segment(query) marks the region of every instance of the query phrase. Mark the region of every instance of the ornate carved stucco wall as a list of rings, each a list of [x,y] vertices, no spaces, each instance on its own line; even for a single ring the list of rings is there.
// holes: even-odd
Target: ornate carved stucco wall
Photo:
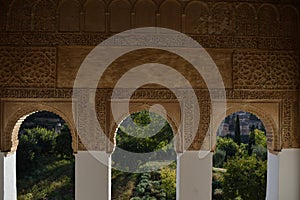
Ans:
[[[181,31],[194,39],[208,51],[220,70],[226,89],[228,101],[228,114],[239,109],[257,114],[269,126],[268,134],[269,150],[278,151],[283,148],[300,147],[299,124],[299,81],[299,35],[300,31],[299,3],[295,0],[260,0],[238,1],[234,0],[212,1],[140,0],[136,1],[120,0],[62,0],[0,0],[0,49],[1,151],[10,151],[16,149],[17,139],[13,130],[19,118],[36,110],[45,109],[61,115],[71,126],[74,150],[85,149],[77,137],[75,126],[72,121],[71,102],[73,82],[80,64],[93,47],[116,33],[133,28],[147,26],[165,27]],[[200,121],[201,126],[190,148],[196,150],[202,145],[209,146],[204,139],[208,130],[212,137],[215,128],[221,119],[210,127],[211,121],[209,117],[210,106],[208,93],[204,84],[188,64],[181,59],[167,52],[149,49],[130,53],[112,64],[104,77],[105,83],[99,86],[96,101],[98,118],[108,137],[112,140],[113,135],[110,131],[114,125],[110,120],[107,106],[114,83],[120,77],[114,72],[123,73],[137,65],[154,59],[161,55],[160,63],[165,63],[184,74],[194,87],[200,103],[202,113]],[[167,89],[154,86],[137,90],[132,98],[136,102],[174,102],[176,96]],[[191,139],[181,133],[179,150],[183,148],[185,143]],[[110,150],[107,144],[99,144],[100,148]],[[136,60],[136,54],[144,56],[142,60]],[[119,92],[121,100],[127,90]],[[185,109],[193,110],[192,104]]]

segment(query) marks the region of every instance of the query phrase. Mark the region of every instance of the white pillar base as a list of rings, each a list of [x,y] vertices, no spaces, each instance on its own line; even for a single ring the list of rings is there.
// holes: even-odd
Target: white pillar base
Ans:
[[[105,200],[109,200],[110,187],[109,178],[110,174],[109,173],[109,155],[105,152],[97,152],[79,151],[75,156],[75,196],[76,200],[98,199]],[[99,161],[101,158],[102,162]]]
[[[16,200],[17,198],[16,176],[16,153],[14,153],[10,155],[6,155],[6,153],[0,153],[0,181],[1,179],[0,186],[0,199],[3,200]]]
[[[266,196],[266,200],[278,200],[279,190],[279,156],[277,155],[271,154],[273,153],[268,152],[267,169],[267,187]]]
[[[177,182],[177,187],[179,199],[176,200],[210,200],[212,193],[212,160],[213,152],[202,152],[207,156],[199,158],[199,151],[186,151],[179,159],[179,166],[177,166],[179,169],[179,174],[177,174],[180,182]]]
[[[299,200],[300,198],[300,149],[283,149],[279,154],[279,200]]]

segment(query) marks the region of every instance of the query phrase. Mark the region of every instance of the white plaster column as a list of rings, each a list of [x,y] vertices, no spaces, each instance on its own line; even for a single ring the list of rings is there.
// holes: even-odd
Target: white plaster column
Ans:
[[[278,194],[279,188],[279,156],[268,152],[267,169],[267,187],[266,196],[266,200],[278,200],[278,198],[279,192]]]
[[[213,153],[208,151],[202,152],[199,157],[199,151],[186,151],[179,159],[179,166],[176,166],[179,168],[177,176],[179,176],[177,183],[177,187],[178,193],[179,198],[177,200],[211,200],[212,184],[212,159]]]
[[[0,199],[3,200],[16,200],[17,198],[16,176],[16,153],[11,154],[7,155],[6,153],[1,152],[0,155]]]
[[[279,192],[278,190],[279,196],[279,200],[299,200],[300,198],[300,149],[282,149],[282,150],[279,154]]]
[[[109,200],[110,188],[110,180],[109,175],[110,177],[109,166],[109,156],[106,152],[96,151],[92,152],[86,151],[79,151],[75,156],[75,196],[76,200],[88,200],[86,199],[94,200],[98,199],[105,200]],[[102,162],[98,161],[101,160]]]

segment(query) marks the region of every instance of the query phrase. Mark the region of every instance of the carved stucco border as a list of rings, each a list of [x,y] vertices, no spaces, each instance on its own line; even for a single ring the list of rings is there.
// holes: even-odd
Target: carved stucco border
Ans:
[[[27,102],[22,106],[16,107],[16,110],[7,121],[7,123],[4,127],[4,131],[2,136],[1,137],[1,151],[11,153],[15,152],[17,150],[18,140],[18,135],[19,129],[24,119],[29,115],[36,112],[41,111],[48,111],[58,115],[66,122],[70,130],[72,138],[72,148],[74,153],[76,153],[78,149],[77,144],[77,134],[76,129],[71,116],[56,108],[55,107],[55,103],[57,103],[57,101],[53,102],[49,101],[47,103],[43,102],[38,102],[30,101],[32,102]],[[5,106],[2,106],[2,112],[4,111],[3,107]],[[2,102],[2,105],[6,103]]]
[[[168,115],[168,111],[167,109],[166,118],[167,122],[168,122],[172,129],[174,135],[177,135],[177,139],[175,143],[176,147],[176,151],[178,152],[182,151],[181,143],[182,138],[182,134],[180,129],[179,128],[178,119],[174,119],[174,117],[170,115]],[[121,113],[121,115],[118,119],[114,120],[108,120],[109,127],[108,132],[109,130],[109,138],[111,142],[115,142],[116,130],[117,129],[119,124],[127,117],[127,113]],[[155,102],[144,102],[144,104],[142,100],[139,102],[135,102],[136,105],[130,108],[130,114],[138,112],[145,110],[149,110],[150,108],[150,103],[152,104]],[[112,152],[113,147],[109,145],[107,145],[107,150],[108,152]],[[163,115],[164,114],[159,111],[161,110],[151,110],[154,112],[159,115]],[[108,119],[109,119],[113,116],[107,115]],[[159,100],[154,103],[159,103],[160,101]],[[173,102],[166,102],[169,103],[175,103]]]
[[[276,122],[275,120],[266,109],[260,108],[257,106],[253,104],[258,103],[260,103],[260,105],[263,105],[263,102],[249,102],[241,100],[237,100],[237,101],[229,103],[227,108],[226,111],[226,116],[230,115],[236,112],[242,111],[247,112],[254,114],[261,120],[264,125],[266,129],[267,143],[267,147],[270,152],[275,153],[281,150],[282,146],[281,142],[280,125],[280,116]],[[212,143],[212,149],[214,152],[215,148],[217,134],[217,130],[223,119],[219,119],[218,117],[214,117],[214,123],[215,123],[213,127],[211,127],[212,133],[211,132],[213,142]],[[280,113],[280,102],[271,102],[276,106],[278,106],[278,110]]]
[[[289,91],[285,92],[281,91],[230,91],[227,92],[227,97],[229,101],[234,99],[235,101],[244,102],[245,107],[231,108],[229,106],[227,113],[228,114],[241,110],[256,114],[263,122],[267,128],[270,146],[268,146],[269,150],[275,151],[279,151],[283,148],[296,148],[300,146],[299,140],[296,136],[296,126],[295,122],[297,115],[297,93],[294,91]],[[84,151],[84,147],[77,136],[76,129],[74,125],[72,116],[68,116],[61,111],[55,108],[55,103],[60,101],[57,99],[48,100],[53,97],[52,93],[43,92],[46,103],[42,101],[37,102],[36,99],[26,98],[29,104],[18,108],[13,114],[4,128],[1,138],[1,151],[15,151],[17,143],[15,126],[19,119],[35,111],[44,110],[55,113],[62,117],[69,125],[72,133],[73,140],[72,144],[74,152],[77,152],[78,148]],[[175,97],[169,90],[154,89],[142,89],[134,94],[133,99],[141,101],[155,99],[155,103],[161,100],[168,101],[174,101]],[[272,102],[276,101],[280,102],[280,121],[277,127],[271,117],[266,115],[263,108],[258,108],[247,105],[247,102],[258,102],[263,99],[267,102]],[[111,89],[98,90],[102,94],[96,105],[97,109],[98,119],[102,125],[109,123],[106,118],[106,103],[110,93]],[[206,133],[205,130],[201,130],[200,137],[195,138],[190,150],[199,148],[198,143],[201,143],[200,139],[205,142],[202,136]],[[204,90],[195,91],[199,99],[206,100],[206,95]],[[55,93],[66,97],[70,95],[70,91],[66,90]],[[26,90],[22,92],[26,97],[30,96],[31,92],[27,94]],[[207,103],[200,102],[200,106],[208,106]],[[22,101],[14,98],[13,101],[15,102]],[[6,101],[2,100],[2,105]],[[208,124],[207,129],[208,131],[209,126]]]

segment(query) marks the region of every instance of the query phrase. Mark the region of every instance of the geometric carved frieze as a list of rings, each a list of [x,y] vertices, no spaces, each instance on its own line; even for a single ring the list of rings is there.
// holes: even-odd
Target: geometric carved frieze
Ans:
[[[233,78],[234,88],[239,89],[296,89],[298,82],[299,77],[298,73],[299,69],[297,60],[293,53],[285,52],[253,52],[246,51],[242,52],[238,52],[234,53],[233,58]]]
[[[1,87],[0,90],[0,97],[3,98],[57,98],[68,99],[72,98],[73,89],[66,89],[44,88],[5,88]],[[241,99],[250,100],[269,99],[273,99],[277,100],[284,99],[296,100],[297,96],[297,91],[269,90],[250,90],[226,89],[226,99]],[[156,97],[160,97],[160,99],[176,99],[176,97],[173,93],[166,89],[154,88],[140,88],[133,94],[132,99],[151,99]],[[118,98],[124,98],[128,97],[126,89],[118,89],[114,91],[117,95],[119,92]],[[205,95],[209,99],[209,94],[207,89],[194,89],[197,96]],[[112,94],[112,89],[97,89],[97,93],[107,93]],[[211,93],[217,100],[218,98],[218,90],[212,90]],[[177,92],[184,92],[184,90],[180,89],[176,89]],[[220,98],[224,96],[221,94]]]
[[[267,114],[280,123],[275,125],[281,128],[277,131],[272,130],[268,137],[268,142],[273,145],[273,150],[280,150],[281,147],[286,148],[297,147],[296,123],[297,93],[294,91],[277,91],[271,90],[267,91],[247,90],[227,90],[227,95],[228,101],[241,102],[246,105],[255,104],[252,102],[258,102],[260,106],[256,106],[256,109],[245,109],[256,114],[264,119]],[[200,113],[200,127],[194,139],[183,132],[182,139],[180,143],[181,147],[187,148],[186,144],[191,144],[188,150],[197,150],[210,147],[209,141],[213,140],[213,129],[208,132],[210,128],[211,120],[210,116],[211,110],[209,95],[207,90],[196,89],[195,92],[199,101]],[[56,105],[64,99],[68,99],[72,98],[72,89],[37,89],[38,92],[34,92],[35,89],[0,89],[1,98],[26,98],[28,102],[32,98],[43,98],[48,99],[47,103],[50,107],[51,104]],[[169,89],[145,88],[141,88],[134,92],[131,100],[136,103],[141,103],[154,102],[159,104],[161,102],[172,102],[176,101],[176,96]],[[107,119],[110,97],[111,99],[112,89],[98,89],[96,97],[96,108],[98,120],[105,133],[109,134],[107,125],[111,125],[111,120]],[[194,112],[197,102],[191,102],[184,105],[184,111],[189,114],[182,116],[185,122],[183,129],[187,131],[195,127],[191,122],[195,121],[191,117],[195,114]],[[118,89],[115,94],[119,100],[124,101],[128,96],[128,89]],[[280,102],[280,115],[273,109],[269,108],[267,102]],[[98,147],[105,148],[104,140],[100,139],[99,143],[97,143]],[[88,121],[77,128],[87,129]],[[189,91],[182,90],[178,89],[177,92],[183,95]],[[88,109],[89,104],[84,104],[82,108]],[[90,118],[87,116],[83,116],[82,121]],[[9,141],[12,137],[8,136],[5,141]],[[268,113],[264,112],[265,109],[269,109]],[[88,95],[82,95],[81,98],[84,98]],[[212,95],[216,97],[218,93]],[[7,135],[12,130],[8,130]],[[15,123],[16,119],[11,122]],[[13,123],[10,127],[14,127]]]
[[[55,87],[56,71],[56,48],[43,48],[29,47],[21,48],[9,47],[0,47],[0,85],[3,87],[34,87],[38,88],[45,87],[43,88]]]
[[[55,33],[47,32],[19,33],[15,32],[7,33],[9,32],[1,33],[0,31],[0,44],[7,46],[11,45],[24,46],[35,46],[39,45],[50,46],[97,46],[97,45],[113,35],[113,33],[90,33],[86,32],[80,33]],[[274,50],[294,50],[296,47],[295,39],[291,38],[283,37],[271,38],[273,37],[263,37],[255,36],[247,37],[235,36],[213,35],[208,35],[186,34],[191,37],[205,48],[232,48],[236,49],[238,48],[251,49]]]

